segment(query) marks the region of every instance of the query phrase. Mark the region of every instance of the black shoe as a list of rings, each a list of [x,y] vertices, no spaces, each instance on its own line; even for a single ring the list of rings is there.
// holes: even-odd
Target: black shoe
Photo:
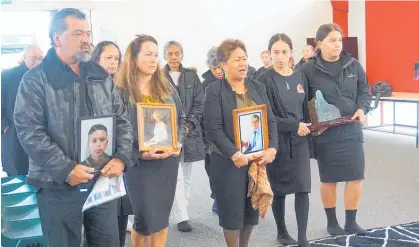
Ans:
[[[292,245],[296,245],[298,244],[296,240],[295,240],[290,236],[288,232],[284,232],[282,233],[278,233],[277,238],[277,239],[283,246]]]
[[[346,235],[349,233],[347,232],[340,227],[339,224],[335,224],[337,225],[328,226],[327,229],[328,233],[333,236]]]
[[[184,232],[191,232],[192,230],[192,228],[188,221],[184,221],[177,224],[177,226],[179,231]]]
[[[359,226],[357,223],[352,223],[354,224],[347,226],[349,225],[345,225],[345,231],[349,233],[349,234],[353,234],[364,235],[368,234],[368,231],[367,231]]]

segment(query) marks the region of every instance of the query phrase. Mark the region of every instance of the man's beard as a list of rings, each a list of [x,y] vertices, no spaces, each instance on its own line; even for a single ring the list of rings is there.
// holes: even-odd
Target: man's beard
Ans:
[[[81,51],[79,52],[77,52],[73,57],[74,61],[79,62],[88,62],[90,59],[91,58],[91,54],[89,52],[85,52]]]

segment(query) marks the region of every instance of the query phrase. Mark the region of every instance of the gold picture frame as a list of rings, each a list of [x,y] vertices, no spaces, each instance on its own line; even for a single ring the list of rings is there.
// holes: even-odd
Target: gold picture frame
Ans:
[[[236,147],[244,154],[249,157],[260,153],[269,148],[269,136],[267,111],[267,107],[264,103],[264,105],[260,105],[251,107],[236,109],[233,110],[233,126],[235,142]]]
[[[176,109],[174,104],[153,104],[137,103],[137,116],[139,151],[152,151],[156,150],[158,151],[175,150],[177,145],[177,138]]]

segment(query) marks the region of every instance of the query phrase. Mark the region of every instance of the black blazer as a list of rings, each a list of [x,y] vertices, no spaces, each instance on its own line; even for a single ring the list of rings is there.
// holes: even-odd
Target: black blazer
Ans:
[[[231,158],[233,154],[240,150],[234,145],[234,137],[232,111],[237,108],[236,96],[231,87],[225,79],[223,79],[212,83],[207,87],[204,105],[204,117],[207,129],[207,137],[209,141],[213,142],[226,158]],[[275,115],[274,117],[267,95],[265,85],[251,79],[247,78],[245,82],[248,92],[248,94],[257,105],[267,104],[269,136],[269,147],[277,149],[278,145],[278,135]]]

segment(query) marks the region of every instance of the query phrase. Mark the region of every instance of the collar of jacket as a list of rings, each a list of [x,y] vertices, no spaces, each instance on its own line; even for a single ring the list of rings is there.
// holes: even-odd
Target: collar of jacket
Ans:
[[[216,81],[217,79],[213,74],[211,70],[207,70],[203,75],[202,73],[202,77],[206,80],[209,80]]]
[[[67,87],[75,81],[80,82],[80,78],[69,66],[59,59],[54,48],[51,48],[48,52],[46,56],[42,61],[40,65],[45,72],[47,77],[50,81],[54,89],[58,89]],[[80,71],[85,71],[86,75],[86,81],[105,80],[109,76],[105,70],[99,65],[93,62],[89,61],[90,62],[80,63],[80,66],[84,66],[84,70],[81,69]]]
[[[164,67],[164,69],[167,75],[168,74],[169,76],[169,72],[171,71],[170,68],[170,67],[167,63]],[[185,71],[185,69],[181,63],[180,63],[179,67],[179,71],[182,75]]]
[[[353,63],[354,59],[354,58],[350,56],[350,55],[343,51],[342,50],[340,57],[341,60],[342,58],[343,65],[342,69],[344,69],[346,68]],[[312,59],[315,59],[315,65],[324,72],[327,73],[329,73],[325,67],[324,67],[321,56],[321,51],[318,51]]]
[[[255,101],[256,104],[260,104],[263,102],[256,102],[259,98],[257,94],[258,94],[258,92],[254,85],[255,85],[252,81],[251,79],[247,78],[245,80],[245,85],[247,89],[247,92],[246,92],[251,99]],[[221,79],[221,80],[224,84],[227,90],[231,95],[235,95],[231,86],[228,82],[226,78]],[[230,98],[234,100],[237,98],[235,96],[233,97]]]

